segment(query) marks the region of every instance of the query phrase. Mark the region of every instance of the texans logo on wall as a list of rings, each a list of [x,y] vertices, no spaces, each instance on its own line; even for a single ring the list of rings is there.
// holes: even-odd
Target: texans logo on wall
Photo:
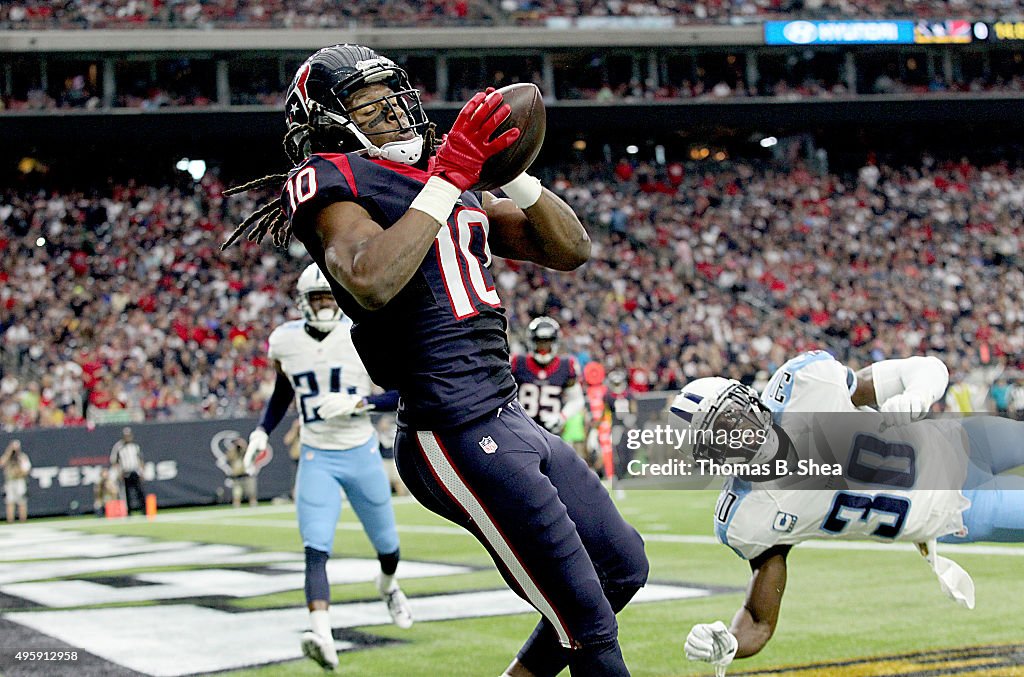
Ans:
[[[229,457],[229,450],[235,446],[236,453],[244,455],[247,444],[246,440],[237,430],[222,430],[213,435],[210,441],[210,449],[216,460],[217,467],[228,476],[234,476]],[[273,447],[269,442],[265,449],[256,455],[253,461],[253,466],[257,475],[263,467],[269,464],[273,457]]]

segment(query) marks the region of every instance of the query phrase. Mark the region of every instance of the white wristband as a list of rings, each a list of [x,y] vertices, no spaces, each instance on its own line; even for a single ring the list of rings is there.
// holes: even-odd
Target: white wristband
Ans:
[[[543,190],[541,185],[540,180],[524,172],[507,184],[501,186],[501,190],[521,209],[526,209],[533,206],[540,198]]]
[[[452,212],[461,192],[458,188],[449,182],[437,176],[432,176],[428,180],[421,191],[414,199],[410,205],[410,209],[416,209],[425,213],[441,224],[445,224]]]

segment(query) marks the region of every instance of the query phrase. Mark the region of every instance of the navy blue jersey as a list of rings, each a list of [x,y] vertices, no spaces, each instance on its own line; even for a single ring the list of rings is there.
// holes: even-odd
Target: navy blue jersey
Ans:
[[[411,281],[380,310],[366,310],[327,273],[338,305],[353,320],[352,339],[373,381],[382,387],[400,391],[399,422],[415,428],[433,430],[456,426],[498,409],[516,394],[510,368],[506,318],[488,267],[491,259],[487,238],[489,222],[477,195],[465,191]],[[295,237],[301,241],[321,270],[326,271],[323,248],[315,226],[315,216],[328,205],[340,201],[356,202],[385,230],[404,215],[428,178],[427,173],[408,165],[351,154],[315,154],[291,171],[281,197]]]
[[[563,406],[565,389],[577,382],[579,369],[575,359],[570,356],[555,356],[547,365],[541,365],[530,355],[514,355],[511,362],[512,374],[518,385],[518,398],[525,412],[543,427],[544,414],[560,414]]]
[[[604,394],[604,399],[606,410],[612,414],[613,423],[617,425],[626,422],[633,409],[632,398],[629,392],[625,390],[621,391],[613,391],[609,390]]]

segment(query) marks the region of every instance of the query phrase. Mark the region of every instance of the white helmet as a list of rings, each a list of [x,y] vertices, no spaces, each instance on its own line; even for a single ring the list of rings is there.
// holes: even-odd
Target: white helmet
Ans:
[[[707,459],[720,463],[737,463],[760,464],[772,461],[779,449],[778,435],[774,430],[771,412],[762,404],[756,391],[738,381],[721,377],[710,377],[695,380],[686,385],[670,405],[670,411],[683,419],[693,431],[693,455],[695,459]]]
[[[340,308],[335,304],[335,308],[321,308],[318,312],[314,311],[309,299],[311,294],[321,292],[332,294],[330,284],[319,268],[317,264],[313,263],[306,268],[299,277],[297,282],[298,304],[306,323],[319,331],[326,332],[332,331],[344,316]]]

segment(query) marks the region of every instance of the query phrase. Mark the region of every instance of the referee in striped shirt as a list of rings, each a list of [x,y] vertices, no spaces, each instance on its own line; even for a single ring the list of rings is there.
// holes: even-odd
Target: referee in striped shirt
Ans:
[[[122,433],[122,438],[116,442],[112,448],[110,462],[112,467],[119,468],[124,484],[128,513],[130,514],[134,505],[138,505],[139,510],[144,513],[145,502],[142,481],[144,462],[140,446],[134,440],[131,427],[124,427]]]

